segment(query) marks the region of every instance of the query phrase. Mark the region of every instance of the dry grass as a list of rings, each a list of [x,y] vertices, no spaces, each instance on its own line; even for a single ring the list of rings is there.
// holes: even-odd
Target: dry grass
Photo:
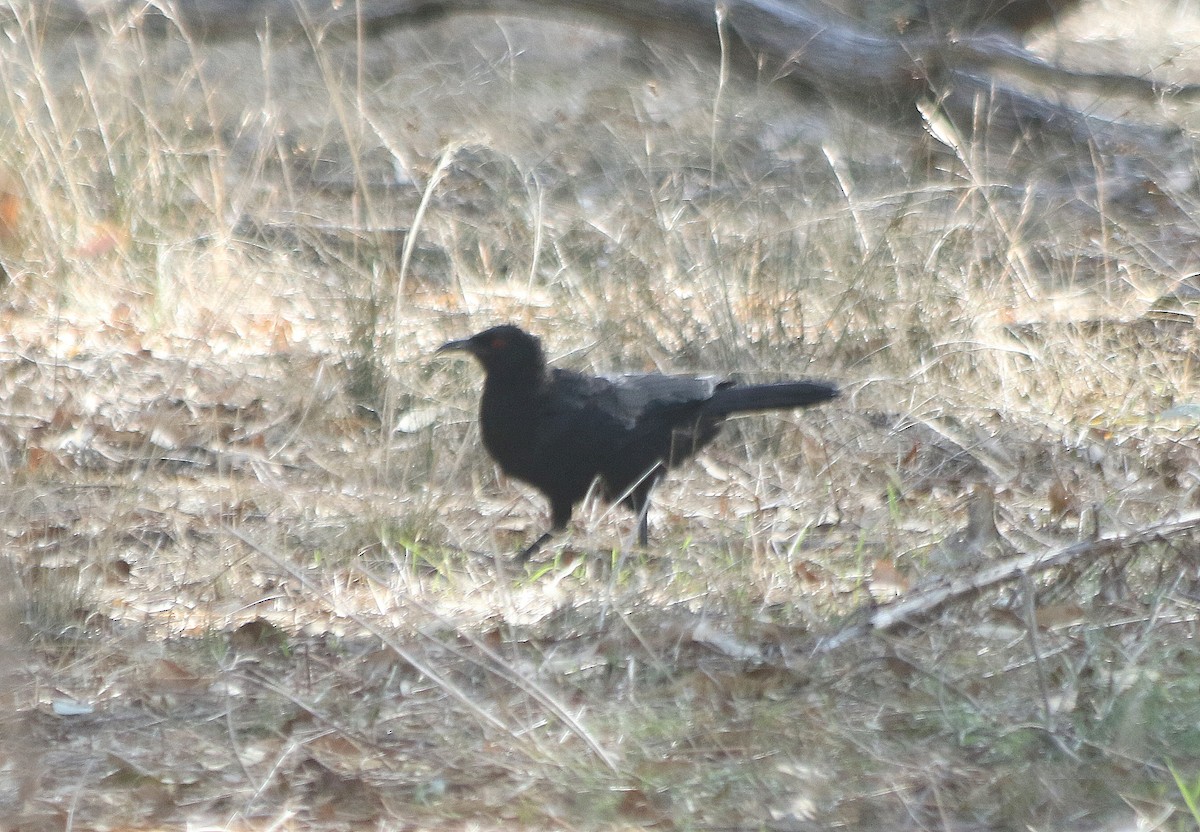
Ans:
[[[22,30],[0,43],[0,81],[8,111],[0,126],[0,260],[9,274],[0,340],[2,515],[10,553],[1,643],[0,829],[557,827],[1066,829],[1143,821],[1190,829],[1168,763],[1188,777],[1200,770],[1195,541],[1138,548],[1118,562],[1093,564],[948,609],[927,626],[812,657],[813,639],[872,596],[983,558],[961,540],[972,488],[995,492],[999,529],[1027,552],[1160,523],[1198,507],[1196,331],[1190,312],[1155,316],[1150,307],[1195,267],[1195,213],[1186,194],[1153,194],[1138,202],[1031,174],[1025,189],[1001,183],[1007,149],[941,155],[734,78],[717,94],[717,69],[607,34],[560,25],[462,19],[364,44],[266,41],[214,46],[104,35],[51,45]],[[502,319],[535,329],[564,364],[584,368],[730,372],[766,379],[802,374],[839,379],[849,395],[811,413],[742,419],[700,462],[672,476],[657,496],[651,551],[629,550],[632,521],[589,504],[550,560],[524,571],[508,557],[546,521],[537,495],[497,479],[473,427],[477,369],[429,357],[435,345]],[[1116,1],[1070,23],[1072,40],[1106,32]],[[1142,41],[1187,71],[1182,43]]]

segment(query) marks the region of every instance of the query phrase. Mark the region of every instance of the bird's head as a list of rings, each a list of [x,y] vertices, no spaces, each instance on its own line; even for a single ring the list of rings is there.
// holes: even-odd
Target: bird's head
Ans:
[[[450,341],[439,347],[436,353],[453,352],[465,352],[474,356],[488,374],[510,375],[539,374],[545,369],[545,359],[540,340],[514,325],[505,324],[490,328],[465,339]]]

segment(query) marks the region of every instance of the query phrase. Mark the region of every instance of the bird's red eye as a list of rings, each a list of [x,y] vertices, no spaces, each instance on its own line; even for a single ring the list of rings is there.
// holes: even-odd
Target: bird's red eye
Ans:
[[[494,336],[490,345],[490,349],[494,351],[500,351],[507,347],[507,339],[501,336]]]

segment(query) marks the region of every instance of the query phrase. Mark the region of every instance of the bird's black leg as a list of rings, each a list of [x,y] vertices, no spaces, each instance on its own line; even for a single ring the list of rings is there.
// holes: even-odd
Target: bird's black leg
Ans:
[[[635,486],[628,498],[628,502],[637,517],[638,529],[638,544],[642,547],[648,547],[648,528],[649,494],[656,479],[652,476],[648,476]]]
[[[534,554],[549,540],[556,534],[566,529],[572,513],[573,505],[569,500],[563,501],[552,501],[552,528],[544,533],[518,554],[517,561],[524,563]]]
[[[545,532],[518,554],[517,559],[519,563],[525,563],[549,540],[554,536],[555,530],[549,530]]]

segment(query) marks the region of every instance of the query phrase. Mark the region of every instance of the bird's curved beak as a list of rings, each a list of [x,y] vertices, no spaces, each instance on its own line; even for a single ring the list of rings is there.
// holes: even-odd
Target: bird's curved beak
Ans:
[[[464,352],[473,353],[474,349],[470,339],[461,339],[447,342],[437,348],[434,355],[449,352]]]

